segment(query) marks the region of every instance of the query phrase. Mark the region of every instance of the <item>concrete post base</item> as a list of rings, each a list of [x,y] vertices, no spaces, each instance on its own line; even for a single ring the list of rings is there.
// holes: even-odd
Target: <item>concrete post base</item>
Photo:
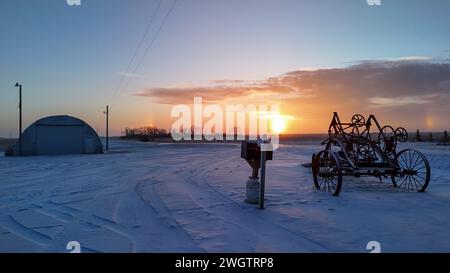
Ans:
[[[259,178],[249,178],[246,183],[246,197],[245,202],[246,202],[250,204],[258,204],[259,202],[260,183],[258,179]]]

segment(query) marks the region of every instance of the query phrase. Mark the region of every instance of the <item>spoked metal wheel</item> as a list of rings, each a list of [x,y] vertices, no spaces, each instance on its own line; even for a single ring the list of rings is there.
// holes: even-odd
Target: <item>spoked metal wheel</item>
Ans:
[[[352,158],[356,159],[358,155],[359,145],[359,131],[358,127],[353,127],[351,132],[347,134],[348,138],[348,139],[345,145],[345,148],[347,152]]]
[[[407,149],[402,151],[398,154],[396,158],[401,169],[400,175],[396,177],[392,177],[392,181],[394,185],[400,189],[424,192],[428,186],[430,181],[430,168],[429,163],[425,156],[421,152],[411,149]]]
[[[342,172],[338,158],[338,156],[333,152],[327,150],[323,150],[317,154],[314,158],[312,166],[314,182],[316,188],[322,191],[328,192],[337,197],[341,189],[342,183]]]
[[[394,129],[390,126],[384,126],[381,130],[378,136],[378,139],[380,147],[384,154],[388,156],[392,155],[395,151],[397,143],[396,134]]]
[[[364,116],[363,116],[360,114],[355,114],[352,118],[351,123],[352,121],[352,124],[359,126],[365,125],[366,124],[366,120],[365,120]]]
[[[400,127],[395,130],[395,136],[397,141],[402,142],[406,142],[408,139],[408,132],[402,127]]]
[[[363,143],[358,146],[358,154],[362,159],[370,161],[375,161],[376,159],[376,153],[374,149],[370,144],[366,143]]]

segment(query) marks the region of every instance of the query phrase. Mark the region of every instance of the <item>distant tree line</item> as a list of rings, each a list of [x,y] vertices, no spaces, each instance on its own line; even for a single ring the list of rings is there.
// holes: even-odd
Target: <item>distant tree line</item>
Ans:
[[[435,137],[432,132],[430,132],[428,133],[428,137],[423,137],[419,129],[417,129],[414,139],[414,141],[419,142],[426,142],[424,141],[431,142],[440,142],[438,143],[447,145],[450,144],[450,141],[447,130],[443,132],[442,136],[438,137]]]
[[[122,139],[133,139],[143,141],[151,141],[155,139],[156,138],[167,138],[171,136],[169,135],[165,129],[155,127],[151,126],[143,126],[145,127],[133,128],[126,128],[124,132],[124,137],[123,135]]]
[[[172,132],[167,132],[166,129],[150,126],[143,126],[145,127],[131,128],[126,128],[123,133],[122,139],[136,140],[143,141],[154,141],[155,139],[159,139],[172,138]],[[197,128],[193,126],[189,128],[184,128],[180,127],[175,133],[181,134],[185,134],[190,135],[190,140],[183,140],[186,141],[198,141],[194,139],[196,132],[200,132],[202,135],[202,139],[199,141],[206,141],[205,137],[202,133],[202,128]],[[231,141],[237,141],[238,132],[239,132],[238,128],[234,126],[233,130],[233,134],[236,139]],[[214,140],[217,141],[226,141],[227,135],[223,132],[221,140]]]

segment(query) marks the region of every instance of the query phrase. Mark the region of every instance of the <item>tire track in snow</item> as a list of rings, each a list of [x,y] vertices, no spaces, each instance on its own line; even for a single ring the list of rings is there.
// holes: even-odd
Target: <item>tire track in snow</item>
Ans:
[[[304,241],[302,244],[306,245],[307,247],[311,248],[311,251],[322,251],[330,252],[331,250],[326,247],[322,244],[309,238],[304,235],[287,228],[281,225],[275,223],[262,216],[261,213],[255,213],[248,211],[249,206],[239,203],[220,192],[207,182],[206,174],[210,173],[212,171],[217,167],[223,166],[227,162],[233,162],[236,160],[233,158],[227,158],[215,163],[208,162],[208,168],[197,168],[196,171],[190,174],[190,178],[188,181],[192,184],[196,184],[197,187],[206,186],[212,194],[216,195],[215,199],[220,198],[225,199],[235,208],[243,210],[249,219],[253,219],[253,223],[260,221],[267,223],[273,227],[267,227],[266,232],[272,233],[271,229],[280,229],[293,235]],[[254,226],[243,226],[246,228],[251,230],[254,229]],[[198,183],[199,179],[200,178],[203,183],[201,185]],[[229,217],[233,217],[233,215],[228,215]]]
[[[128,235],[126,228],[100,216],[64,206],[56,205],[49,202],[35,210],[38,212],[62,222],[73,230],[92,231],[100,229],[105,229],[127,239],[131,244],[134,250],[135,242],[132,237]],[[51,243],[56,244],[60,243],[60,238],[65,236],[67,231],[66,228],[55,237],[55,241],[50,239],[49,245]],[[99,250],[91,249],[96,252]]]
[[[149,205],[152,209],[158,216],[158,219],[160,219],[166,228],[173,231],[172,236],[176,237],[175,240],[181,242],[185,242],[186,246],[190,252],[205,252],[205,250],[195,244],[195,240],[182,226],[176,219],[169,210],[162,199],[154,189],[163,183],[158,181],[157,176],[153,176],[152,178],[147,180],[140,183],[136,186],[136,192],[142,201]],[[179,248],[176,252],[180,252]]]
[[[160,210],[163,204],[167,211],[161,213],[168,215],[181,225],[191,237],[207,251],[235,251],[257,251],[264,247],[270,251],[274,250],[279,251],[314,251],[318,252],[329,251],[326,247],[284,227],[273,223],[254,213],[253,208],[240,204],[219,192],[206,182],[205,175],[218,167],[235,160],[234,158],[221,159],[213,163],[209,160],[204,160],[197,158],[193,160],[189,158],[189,162],[195,162],[194,166],[190,165],[186,168],[180,164],[167,164],[164,166],[176,166],[172,168],[166,168],[153,179],[164,181],[158,186],[153,186],[152,199],[158,199],[163,203],[156,207]],[[226,240],[227,236],[231,239],[237,235],[244,238],[238,242],[234,240],[229,246]],[[290,237],[283,246],[275,239],[281,237]],[[180,199],[181,204],[173,203],[174,197]],[[259,233],[255,232],[255,227],[259,227]],[[257,248],[252,243],[252,238]],[[179,188],[183,192],[181,196]]]
[[[0,225],[11,232],[11,233],[15,234],[24,239],[35,243],[41,246],[49,245],[52,241],[52,239],[48,236],[35,231],[34,230],[23,225],[17,221],[15,220],[13,216],[9,215],[10,216],[2,217],[0,221]]]

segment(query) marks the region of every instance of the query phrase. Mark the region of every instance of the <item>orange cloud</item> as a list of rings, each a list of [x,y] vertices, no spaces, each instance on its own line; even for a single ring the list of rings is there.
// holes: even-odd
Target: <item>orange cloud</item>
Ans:
[[[261,81],[219,80],[208,86],[180,87],[153,87],[138,91],[133,96],[147,97],[153,102],[161,104],[191,104],[195,96],[202,96],[204,102],[213,103],[231,101],[245,101],[253,103],[266,103],[279,102],[283,104],[282,113],[302,118],[301,124],[294,125],[294,131],[323,132],[326,127],[332,112],[337,111],[345,115],[356,113],[376,114],[389,121],[397,122],[403,125],[417,128],[425,125],[424,118],[430,116],[450,115],[450,62],[415,58],[403,60],[365,61],[342,68],[329,68],[325,69],[292,71],[282,75],[265,79]],[[450,126],[447,122],[439,127]]]

